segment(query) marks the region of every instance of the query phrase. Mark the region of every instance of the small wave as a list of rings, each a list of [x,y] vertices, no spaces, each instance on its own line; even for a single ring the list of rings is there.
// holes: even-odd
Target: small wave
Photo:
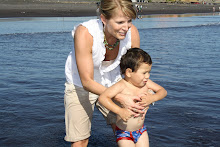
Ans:
[[[196,26],[220,26],[220,22],[214,22],[216,23],[211,23],[198,25]]]
[[[213,23],[202,24],[191,26],[177,27],[180,28],[190,28],[203,27],[209,27],[216,26],[220,26],[220,22],[217,22]]]
[[[213,22],[215,23],[200,24],[195,25],[191,25],[183,26],[185,25],[181,26],[167,26],[169,27],[165,26],[152,27],[144,28],[139,28],[139,30],[143,30],[156,29],[172,29],[176,28],[174,29],[183,28],[191,28],[206,27],[212,27],[212,26],[216,27],[214,26],[219,27],[220,26],[220,22]]]

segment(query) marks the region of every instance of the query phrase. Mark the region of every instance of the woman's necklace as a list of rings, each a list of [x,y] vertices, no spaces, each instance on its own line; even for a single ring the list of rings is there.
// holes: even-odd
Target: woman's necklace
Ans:
[[[111,50],[112,50],[119,44],[120,40],[118,38],[117,41],[115,42],[116,43],[112,45],[108,44],[107,40],[106,39],[105,34],[104,36],[104,42],[103,42],[105,45],[106,49]]]

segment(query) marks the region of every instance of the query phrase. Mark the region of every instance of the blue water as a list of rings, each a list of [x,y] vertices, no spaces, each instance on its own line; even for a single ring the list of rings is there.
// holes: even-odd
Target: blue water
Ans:
[[[163,86],[168,92],[168,96],[151,107],[147,114],[145,123],[149,134],[151,147],[216,147],[220,145],[220,62],[220,13],[212,14],[159,15],[143,16],[143,19],[138,19],[133,22],[139,30],[141,39],[141,48],[146,50],[152,56],[153,64],[151,75],[151,79]],[[14,146],[23,147],[46,147],[50,146],[61,147],[66,147],[71,145],[63,140],[65,134],[63,96],[65,78],[64,71],[64,66],[66,58],[73,46],[73,40],[71,36],[71,30],[75,24],[96,17],[58,18],[4,18],[0,19],[0,147],[10,147]],[[95,110],[92,129],[92,135],[90,139],[89,147],[99,146],[104,147],[116,146],[111,128],[105,124],[105,121],[99,112]]]

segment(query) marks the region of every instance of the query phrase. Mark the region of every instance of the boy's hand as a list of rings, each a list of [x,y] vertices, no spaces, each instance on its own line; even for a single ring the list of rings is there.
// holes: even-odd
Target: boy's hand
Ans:
[[[149,105],[142,111],[146,112],[142,115],[141,119],[144,120],[145,118],[145,116],[149,108]]]
[[[138,96],[142,98],[141,99],[140,105],[145,107],[149,106],[152,102],[152,98],[153,100],[152,95],[155,94],[152,90],[150,90],[146,93],[144,93]]]

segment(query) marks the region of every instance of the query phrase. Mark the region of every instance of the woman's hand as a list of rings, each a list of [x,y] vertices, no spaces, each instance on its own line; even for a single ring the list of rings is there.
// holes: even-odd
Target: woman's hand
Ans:
[[[134,115],[139,114],[139,113],[141,114],[145,113],[142,110],[146,107],[142,106],[138,103],[136,103],[141,101],[141,98],[139,96],[135,96],[123,94],[118,94],[115,98],[116,101],[120,102],[123,107],[128,109],[132,111],[133,111]]]
[[[121,118],[123,121],[127,122],[127,120],[133,116],[133,112],[131,110],[124,108],[122,108],[118,114]]]

